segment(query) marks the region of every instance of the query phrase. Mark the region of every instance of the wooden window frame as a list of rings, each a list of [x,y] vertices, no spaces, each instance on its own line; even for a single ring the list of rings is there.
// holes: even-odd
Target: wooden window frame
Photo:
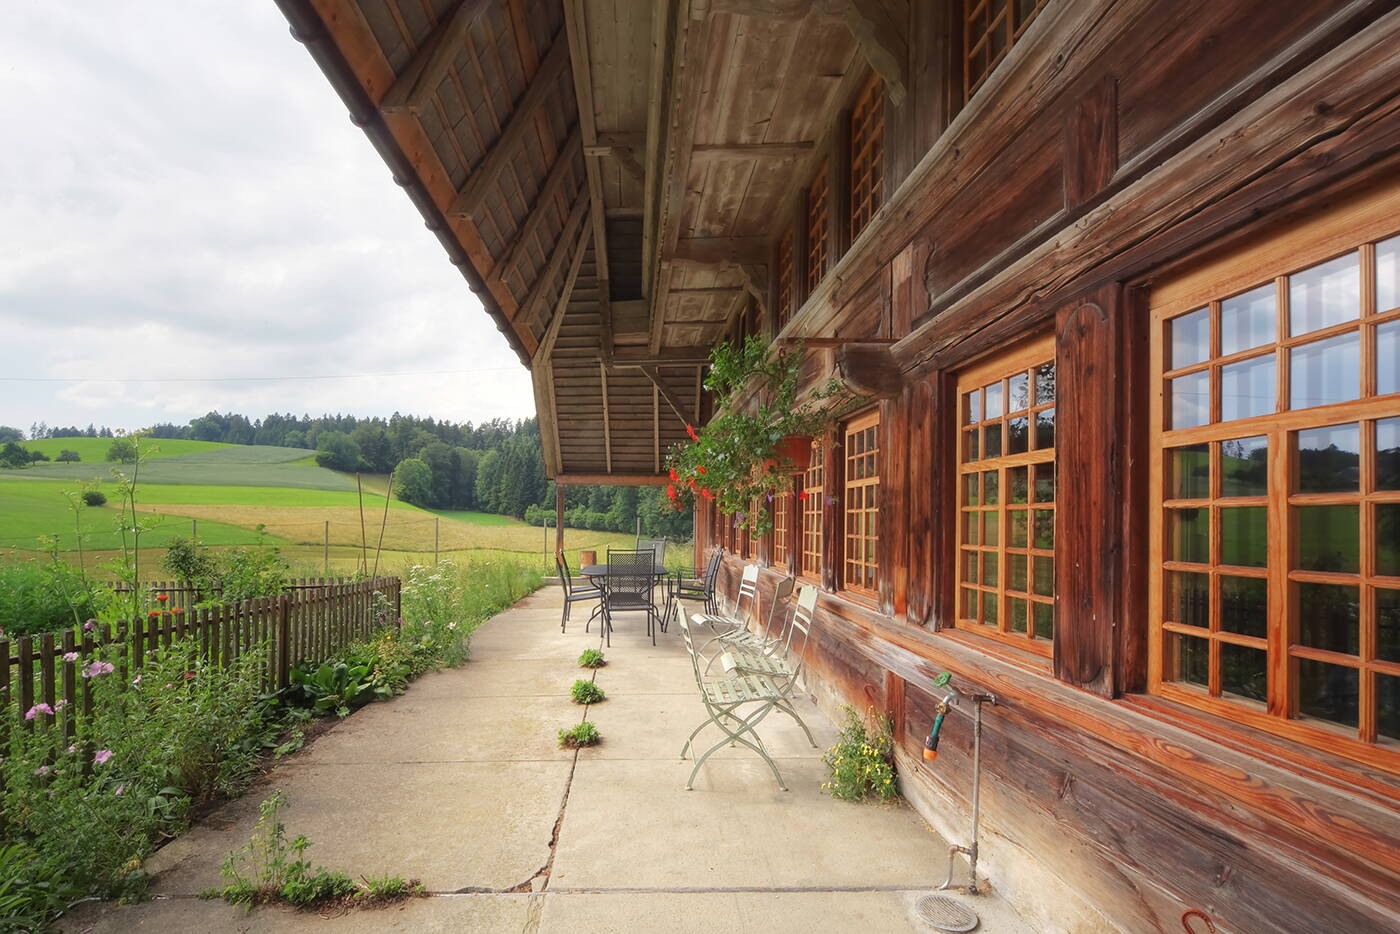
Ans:
[[[829,168],[827,162],[823,161],[806,190],[804,205],[804,224],[806,232],[807,253],[803,259],[805,294],[809,296],[815,291],[824,277],[830,264],[831,252],[828,217],[830,184],[828,176]]]
[[[1400,491],[1377,491],[1375,422],[1400,416],[1400,394],[1377,395],[1377,327],[1400,320],[1400,308],[1377,309],[1375,244],[1400,234],[1400,181],[1355,195],[1211,257],[1187,272],[1156,282],[1150,296],[1149,551],[1148,693],[1164,699],[1393,772],[1400,772],[1400,740],[1377,738],[1378,676],[1400,677],[1400,662],[1377,659],[1377,589],[1400,590],[1400,578],[1376,574],[1376,504],[1400,502]],[[1290,348],[1356,332],[1361,339],[1358,399],[1298,409],[1289,408]],[[1359,307],[1356,319],[1290,336],[1288,277],[1350,253],[1359,256]],[[1360,426],[1360,469],[1357,492],[1326,494],[1293,492],[1298,468],[1294,439],[1296,431],[1353,424]],[[1360,561],[1358,573],[1302,570],[1295,567],[1299,533],[1295,509],[1312,505],[1359,505]],[[1359,588],[1359,647],[1355,656],[1301,645],[1297,583],[1332,583]],[[1358,724],[1355,729],[1320,718],[1299,719],[1298,666],[1305,659],[1357,670]],[[1221,355],[1221,302],[1269,283],[1274,285],[1275,334],[1270,342],[1229,355]],[[1274,354],[1276,412],[1222,421],[1221,366]],[[1220,562],[1221,506],[1263,506],[1266,510],[1267,567],[1240,568]],[[1252,498],[1221,496],[1220,446],[1224,441],[1262,436],[1268,439],[1266,495]],[[1265,636],[1256,637],[1220,630],[1220,577],[1265,579],[1268,604]],[[1227,643],[1266,651],[1266,699],[1261,703],[1223,693],[1221,647]],[[1193,372],[1210,372],[1210,412],[1206,426],[1168,428],[1170,377]],[[1209,555],[1206,564],[1171,562],[1167,513],[1174,508],[1208,508]],[[1175,571],[1209,574],[1207,629],[1167,620],[1167,574]],[[1199,500],[1171,499],[1169,451],[1187,444],[1209,443],[1209,497]],[[1209,309],[1209,346],[1205,362],[1171,369],[1167,355],[1172,321],[1205,307]],[[1170,679],[1167,642],[1175,635],[1205,637],[1209,650],[1206,688]]]
[[[1047,412],[1054,420],[1058,396],[1039,402],[1034,378],[1028,380],[1028,407],[1010,410],[1008,380],[1038,372],[1043,365],[1056,363],[1055,334],[1047,333],[985,358],[958,372],[955,383],[957,484],[954,496],[956,519],[954,617],[957,628],[1048,659],[1052,657],[1058,618],[1054,580],[1059,536],[1055,528],[1058,499],[1054,445],[1042,446],[1037,442],[1037,418]],[[1011,421],[1024,415],[1027,419],[1026,451],[1008,454]],[[977,438],[979,456],[985,453],[980,444],[990,429],[1001,439],[997,456],[969,459],[969,445]],[[1035,546],[1035,521],[1038,513],[1050,513],[1052,542],[1048,548]],[[1003,396],[999,415],[987,419],[983,395],[986,385],[1000,385]],[[1027,480],[1026,502],[1011,502],[1011,472],[1025,468]],[[1008,585],[1012,557],[1025,558],[1025,587],[1014,590]],[[1044,564],[1050,568],[1051,594],[1036,593],[1035,580],[1037,566]],[[1036,635],[1036,607],[1045,607],[1051,618],[1051,636]],[[1025,604],[1025,634],[1012,630],[1012,600]],[[1011,545],[1013,517],[1024,514],[1026,545]],[[1037,490],[1039,474],[1048,464],[1052,495],[1047,499]],[[996,504],[988,504],[985,488],[989,473],[996,475]],[[996,625],[984,623],[988,596],[996,613]],[[968,406],[971,393],[977,393],[977,418],[971,419]],[[996,530],[996,543],[987,544],[988,518]],[[992,586],[985,583],[990,567],[997,580]],[[977,486],[976,502],[970,502],[970,483]],[[975,611],[968,613],[969,598],[977,601]]]
[[[878,75],[873,75],[857,97],[850,116],[849,133],[848,213],[850,225],[850,237],[853,242],[870,222],[883,203],[884,187],[884,84]]]
[[[800,579],[820,582],[822,578],[824,549],[824,535],[823,520],[825,489],[825,448],[822,438],[813,440],[811,463],[802,476],[798,493],[799,505],[798,550],[796,566],[797,575]]]
[[[841,586],[844,591],[874,599],[878,597],[880,572],[879,557],[879,505],[881,476],[880,411],[877,407],[847,420],[842,429],[842,521]],[[855,555],[869,555],[866,560]],[[855,547],[863,543],[865,548]]]
[[[792,530],[790,523],[793,499],[795,495],[790,483],[790,488],[775,495],[771,504],[773,520],[772,545],[770,552],[771,565],[790,569],[791,563],[790,558],[794,551]]]
[[[795,279],[794,252],[795,230],[790,226],[778,241],[776,256],[776,309],[777,315],[776,326],[779,331],[790,321],[795,313],[797,292]]]
[[[1022,13],[1016,0],[1001,0],[997,10],[998,0],[962,0],[955,27],[961,35],[961,53],[958,57],[963,102],[970,100],[977,90],[994,71],[1039,12],[1048,4],[1049,0],[1033,0],[1033,9],[1027,14]],[[987,60],[986,67],[977,74],[973,74],[973,58],[999,29],[1002,33],[1002,43],[998,51]],[[974,36],[974,22],[983,12],[995,10],[989,17],[986,29]]]

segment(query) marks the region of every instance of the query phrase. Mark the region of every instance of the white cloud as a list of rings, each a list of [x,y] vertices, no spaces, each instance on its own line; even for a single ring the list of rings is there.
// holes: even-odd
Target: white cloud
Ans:
[[[460,421],[533,414],[529,377],[369,144],[272,3],[180,2],[84,3],[15,4],[0,39],[0,302],[0,375],[84,379],[82,383],[0,382],[0,424],[97,422],[130,429],[158,420],[184,421],[213,408],[257,417],[272,411],[387,415],[396,410]],[[326,381],[188,383],[106,382],[123,378],[291,376],[441,371],[471,372]]]

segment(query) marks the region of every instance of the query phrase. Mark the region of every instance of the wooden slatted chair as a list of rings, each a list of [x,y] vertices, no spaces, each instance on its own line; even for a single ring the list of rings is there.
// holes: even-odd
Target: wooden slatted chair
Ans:
[[[710,725],[715,726],[725,735],[697,758],[686,784],[686,790],[693,790],[693,781],[700,768],[709,757],[725,745],[739,743],[756,752],[769,766],[782,790],[788,790],[779,770],[756,731],[757,727],[782,701],[781,691],[772,681],[760,675],[738,674],[722,679],[707,679],[701,674],[700,659],[691,631],[692,623],[682,617],[679,622],[688,653],[691,659],[697,688],[706,711],[706,718],[691,732],[679,756],[685,760],[700,732]],[[750,708],[746,714],[741,711],[744,707]]]

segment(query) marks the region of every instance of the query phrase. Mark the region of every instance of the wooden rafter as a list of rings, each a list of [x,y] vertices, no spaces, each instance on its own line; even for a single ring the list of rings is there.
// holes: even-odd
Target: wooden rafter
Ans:
[[[569,46],[564,36],[556,38],[500,135],[485,156],[472,172],[447,213],[456,216],[471,216],[477,211],[496,180],[511,160],[517,157],[518,151],[526,136],[535,126],[536,113],[559,83],[558,79],[569,60]]]
[[[814,152],[815,144],[811,141],[754,143],[708,143],[696,144],[691,151],[693,159],[714,161],[727,160],[777,159],[805,157]]]
[[[606,470],[611,473],[613,468],[612,457],[611,430],[611,422],[609,410],[607,367],[600,360],[599,369],[603,416],[603,428]]]
[[[460,0],[455,10],[436,26],[405,68],[396,78],[379,103],[380,110],[385,113],[418,113],[426,104],[429,97],[446,76],[462,43],[473,26],[492,5],[491,0]]]
[[[669,251],[672,261],[709,265],[739,264],[752,265],[765,265],[770,241],[763,237],[712,237],[677,240]]]
[[[525,246],[534,239],[543,221],[549,216],[551,208],[565,181],[574,162],[574,156],[578,152],[580,135],[577,124],[557,156],[549,174],[541,188],[528,216],[514,235],[511,247],[499,267],[499,276],[504,277],[514,273],[516,265],[524,254]]]
[[[592,234],[591,229],[585,227],[580,235],[563,288],[553,311],[551,318],[534,356],[533,360],[547,362],[555,344],[567,311],[582,263],[583,259],[587,252]]]
[[[586,213],[587,199],[581,191],[574,204],[570,214],[552,252],[549,262],[534,283],[528,295],[520,305],[517,318],[522,318],[528,324],[534,319],[536,305],[542,301],[550,286],[557,278],[565,261],[571,255],[563,248],[569,243],[581,243],[580,228]]]
[[[598,165],[598,155],[593,152],[599,145],[595,114],[591,65],[583,0],[564,0],[565,35],[570,46],[574,89],[585,156],[585,167],[589,199],[600,307],[606,330],[610,325],[611,310],[608,306],[610,281],[606,228],[606,206],[603,199],[601,170]],[[610,339],[603,349],[605,357],[610,350]]]
[[[843,14],[846,24],[869,64],[884,80],[886,96],[897,106],[903,103],[909,82],[908,67],[909,49],[906,37],[909,26],[907,5],[889,0],[848,0]]]
[[[684,400],[674,393],[663,381],[656,366],[643,365],[638,367],[641,371],[653,384],[683,423],[690,425],[694,424],[694,420]]]

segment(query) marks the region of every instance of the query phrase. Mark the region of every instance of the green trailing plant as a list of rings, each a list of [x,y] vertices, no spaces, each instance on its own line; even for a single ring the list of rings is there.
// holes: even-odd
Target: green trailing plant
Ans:
[[[558,743],[561,748],[577,748],[595,745],[600,742],[601,737],[595,725],[589,721],[583,721],[574,728],[558,730]]]
[[[861,801],[872,798],[887,802],[898,797],[893,761],[892,724],[888,715],[869,709],[866,714],[875,724],[871,729],[853,707],[843,706],[846,718],[837,743],[826,752],[823,759],[830,771],[830,780],[822,784],[822,788],[840,800]]]
[[[606,695],[602,689],[592,680],[580,679],[574,682],[571,688],[571,696],[575,704],[595,704],[604,700]]]
[[[285,794],[279,791],[263,801],[259,809],[259,818],[250,842],[242,850],[229,853],[221,867],[221,874],[226,881],[224,886],[201,892],[201,898],[219,899],[251,909],[260,904],[284,902],[300,907],[348,897],[359,887],[347,874],[312,865],[305,855],[312,842],[303,834],[289,840],[280,814],[287,801]]]
[[[579,655],[578,664],[581,667],[594,669],[602,667],[606,664],[603,651],[595,649],[586,649]]]
[[[721,512],[760,535],[771,530],[771,509],[752,507],[756,501],[762,505],[787,488],[795,466],[782,449],[784,439],[816,436],[833,424],[838,413],[855,401],[835,378],[802,396],[799,392],[802,358],[801,348],[777,352],[763,336],[753,334],[740,343],[724,343],[711,350],[710,371],[704,385],[717,395],[717,415],[703,427],[685,426],[691,443],[674,446],[667,455],[670,482],[665,491],[675,509],[686,510],[696,495],[714,501]]]
[[[46,863],[29,847],[18,843],[0,844],[0,931],[42,931],[65,910],[68,904],[82,895],[82,891],[65,878],[59,867]]]

